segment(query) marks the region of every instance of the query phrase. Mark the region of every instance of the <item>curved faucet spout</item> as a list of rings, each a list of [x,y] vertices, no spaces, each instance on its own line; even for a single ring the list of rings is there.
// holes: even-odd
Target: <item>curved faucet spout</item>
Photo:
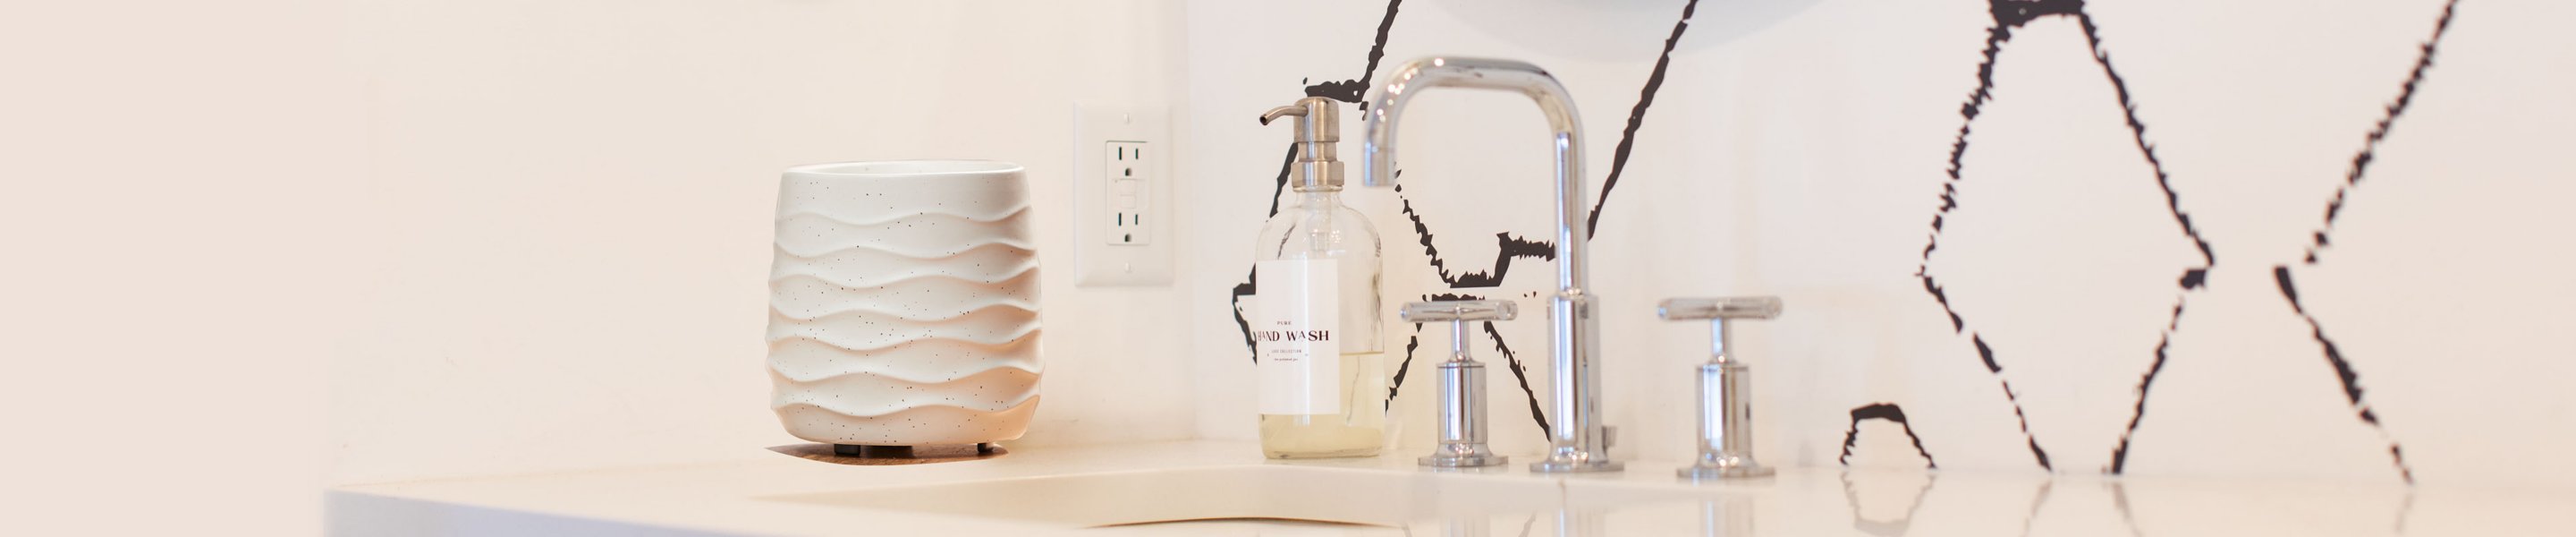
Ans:
[[[1395,185],[1396,133],[1405,107],[1420,93],[1439,86],[1517,91],[1533,100],[1549,123],[1555,156],[1556,216],[1558,223],[1554,241],[1558,290],[1550,305],[1554,338],[1551,365],[1554,422],[1549,457],[1531,466],[1538,471],[1600,471],[1620,469],[1607,455],[1613,434],[1599,419],[1597,356],[1597,323],[1592,311],[1593,298],[1586,293],[1588,264],[1582,144],[1579,117],[1568,91],[1546,71],[1524,61],[1476,58],[1430,57],[1405,63],[1389,74],[1386,83],[1370,90],[1366,106],[1363,186],[1388,187]]]
[[[1404,63],[1391,73],[1386,84],[1370,89],[1367,98],[1367,137],[1364,143],[1365,185],[1381,188],[1394,185],[1395,135],[1402,109],[1420,92],[1434,87],[1457,87],[1518,91],[1534,100],[1546,118],[1557,143],[1556,148],[1559,158],[1559,178],[1580,178],[1581,137],[1579,119],[1568,92],[1546,70],[1522,61],[1479,58],[1431,57]]]
[[[1585,217],[1586,198],[1583,170],[1583,141],[1578,114],[1568,91],[1544,69],[1522,61],[1479,58],[1432,57],[1415,60],[1395,68],[1384,85],[1370,89],[1367,101],[1363,186],[1388,187],[1396,185],[1396,135],[1404,109],[1420,92],[1439,87],[1479,88],[1516,91],[1534,100],[1549,123],[1555,156],[1556,216],[1560,224],[1555,237],[1560,291],[1580,292],[1587,283],[1585,245],[1588,241],[1587,227],[1579,225]]]

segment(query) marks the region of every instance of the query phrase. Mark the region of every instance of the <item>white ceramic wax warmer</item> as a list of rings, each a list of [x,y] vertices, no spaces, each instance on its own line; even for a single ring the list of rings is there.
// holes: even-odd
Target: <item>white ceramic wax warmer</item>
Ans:
[[[791,435],[854,453],[862,446],[980,445],[1021,437],[1038,402],[1038,277],[1023,168],[1012,163],[984,161],[900,161],[822,164],[790,168],[782,179],[777,216],[768,337],[774,409]]]

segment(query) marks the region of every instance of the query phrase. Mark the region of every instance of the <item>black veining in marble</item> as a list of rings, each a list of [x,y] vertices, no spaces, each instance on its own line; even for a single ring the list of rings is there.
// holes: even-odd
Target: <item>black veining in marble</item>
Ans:
[[[1384,48],[1400,7],[1402,0],[1390,0],[1376,30],[1373,44],[1367,56],[1367,65],[1359,79],[1322,82],[1305,87],[1306,96],[1323,97],[1347,103],[1358,103],[1362,110],[1366,110],[1364,95],[1377,68],[1384,55]]]
[[[1882,402],[1866,405],[1852,409],[1849,413],[1850,423],[1838,462],[1847,466],[1859,439],[1859,427],[1862,422],[1868,420],[1884,420],[1898,424],[1902,429],[1915,449],[1926,460],[1926,469],[1938,469],[1937,463],[1932,455],[1923,445],[1920,437],[1913,429],[1902,408],[1895,404]]]
[[[2312,234],[2313,240],[2302,259],[2302,264],[2313,266],[2320,262],[2320,254],[2330,245],[2330,235],[2353,190],[2361,184],[2378,148],[2413,101],[2435,59],[2439,44],[2448,32],[2459,0],[2448,0],[2444,4],[2431,35],[2419,48],[2420,54],[2395,98],[2385,109],[2386,113],[2365,136],[2364,144],[2352,160],[2343,185],[2339,187],[2325,209],[2323,225]],[[2413,474],[2400,446],[2367,401],[2356,370],[2318,320],[2300,300],[2291,265],[2276,265],[2273,272],[2276,284],[2289,305],[2310,327],[2311,335],[2334,372],[2356,418],[2373,428],[2389,443],[2388,452],[2403,481],[2414,483]]]
[[[1956,332],[1968,335],[1983,365],[1995,376],[2013,410],[2037,465],[2054,470],[2046,451],[2030,429],[2026,412],[2003,372],[1993,347],[1951,304],[1947,290],[1929,270],[1930,259],[1937,249],[1948,216],[1958,208],[1957,184],[1965,179],[1964,160],[1976,119],[1994,97],[1994,71],[2003,47],[2010,42],[2015,30],[2046,16],[2071,17],[2083,32],[2092,56],[2111,86],[2137,150],[2150,167],[2180,232],[2193,243],[2203,260],[2199,266],[2188,268],[2177,280],[2179,298],[2154,353],[2154,358],[2135,392],[2135,410],[2105,472],[2122,473],[2129,440],[2141,420],[2155,376],[2163,370],[2174,329],[2178,325],[2189,294],[2205,285],[2207,273],[2215,266],[2214,251],[2185,211],[2161,160],[2147,136],[2147,129],[2125,80],[2112,63],[2096,23],[2082,0],[1989,0],[1989,11],[1993,18],[1977,75],[1979,84],[1961,107],[1963,122],[1953,143],[1946,170],[1947,175],[1916,276],[1944,311]]]
[[[1248,321],[1244,316],[1242,301],[1247,297],[1254,296],[1257,292],[1257,265],[1247,270],[1247,276],[1242,282],[1234,286],[1231,291],[1231,309],[1234,321],[1238,326],[1247,350],[1254,348],[1254,342]],[[1298,153],[1297,144],[1291,142],[1274,183],[1274,189],[1271,196],[1272,204],[1265,217],[1275,216],[1278,212],[1281,195],[1286,191],[1286,186]],[[1253,361],[1258,362],[1258,353],[1248,353]]]
[[[1603,183],[1592,210],[1587,217],[1586,229],[1587,237],[1597,233],[1603,209],[1623,174],[1632,151],[1638,130],[1642,127],[1647,112],[1664,81],[1673,51],[1688,28],[1690,19],[1694,13],[1699,0],[1689,0],[1669,36],[1665,41],[1657,60],[1645,83],[1626,123],[1619,143],[1615,146],[1611,168]]]
[[[2109,82],[2137,150],[2150,167],[2179,232],[2191,241],[2202,260],[2175,279],[2177,294],[2168,322],[2134,391],[2132,413],[2104,472],[2124,473],[2132,438],[2144,421],[2152,388],[2171,357],[2172,341],[2190,297],[2204,288],[2215,263],[2214,249],[2194,223],[2157,152],[2124,77],[2114,68],[2099,27],[2082,0],[1987,0],[1992,22],[1977,70],[1978,85],[1961,106],[1962,123],[1952,143],[1940,196],[1916,276],[1948,317],[1956,333],[1968,336],[1982,365],[1993,375],[2015,414],[2036,465],[2054,471],[2048,455],[2037,438],[1994,346],[1951,305],[1949,292],[1928,269],[1948,218],[1959,207],[1957,185],[1966,178],[1962,165],[1980,111],[1994,99],[1994,73],[1999,54],[2017,29],[2048,16],[2070,18],[2080,27],[2094,59]],[[2434,60],[2435,49],[2449,28],[2458,0],[2448,0],[2409,77],[2354,159],[2345,182],[2326,206],[2324,220],[2300,264],[2316,265],[2350,193],[2361,183],[2379,145],[2409,105]],[[1497,255],[1490,267],[1454,273],[1434,245],[1434,231],[1399,188],[1395,192],[1431,267],[1448,289],[1500,287],[1515,258],[1554,260],[1553,244],[1497,233]],[[1595,231],[1611,193],[1620,183],[1646,115],[1668,72],[1672,52],[1688,28],[1698,1],[1687,1],[1643,86],[1613,154],[1611,166],[1585,225]],[[2311,325],[2312,335],[2337,375],[2357,418],[2389,436],[2364,398],[2357,372],[2300,299],[2288,264],[2273,269],[2276,285],[2294,310]],[[1392,0],[1385,8],[1361,78],[1306,85],[1305,94],[1360,104],[1383,53],[1402,0]],[[1844,461],[1850,457],[1860,420],[1881,419],[1900,424],[1929,466],[1932,458],[1899,407],[1889,403],[1873,403],[1851,410],[1852,428],[1845,438]],[[1490,321],[1483,327],[1528,397],[1532,417],[1545,432],[1549,425],[1522,364]],[[1419,323],[1388,389],[1390,405],[1421,345]],[[1235,288],[1236,320],[1250,347],[1249,329],[1242,317],[1241,300],[1255,293],[1250,275]],[[1273,191],[1272,216],[1276,213],[1296,151],[1292,145]],[[2392,437],[2389,450],[2401,475],[2412,483],[2412,474]],[[1444,293],[1424,296],[1428,299],[1477,299],[1475,295]],[[2047,501],[2045,487],[2032,509]]]

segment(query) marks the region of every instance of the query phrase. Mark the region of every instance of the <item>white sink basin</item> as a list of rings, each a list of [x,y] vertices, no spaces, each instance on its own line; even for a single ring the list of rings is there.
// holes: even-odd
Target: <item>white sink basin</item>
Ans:
[[[1720,496],[1716,491],[1676,484],[1670,486],[1589,478],[1394,471],[1281,464],[1265,464],[1064,475],[772,496],[759,499],[860,509],[885,510],[1037,523],[1059,527],[1082,528],[1212,520],[1235,526],[1255,521],[1289,524],[1329,523],[1397,527],[1428,521],[1479,519],[1499,515],[1620,508],[1671,502],[1697,502]]]

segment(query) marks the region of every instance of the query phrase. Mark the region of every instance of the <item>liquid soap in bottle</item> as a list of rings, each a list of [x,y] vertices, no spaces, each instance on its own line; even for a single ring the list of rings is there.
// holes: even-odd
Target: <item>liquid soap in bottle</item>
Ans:
[[[1293,199],[1266,223],[1256,245],[1255,296],[1247,316],[1254,345],[1262,449],[1272,459],[1376,456],[1383,442],[1385,381],[1380,316],[1380,240],[1367,219],[1342,203],[1343,163],[1336,159],[1338,102],[1310,96],[1262,115],[1263,124],[1293,116],[1298,157],[1292,177]]]

